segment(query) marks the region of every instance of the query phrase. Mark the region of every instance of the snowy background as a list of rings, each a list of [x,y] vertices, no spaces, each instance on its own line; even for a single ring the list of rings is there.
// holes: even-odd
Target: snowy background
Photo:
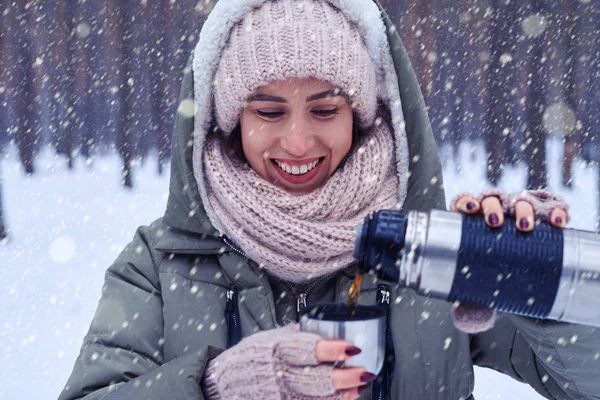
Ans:
[[[121,162],[117,154],[101,156],[88,166],[79,157],[73,171],[67,169],[63,158],[57,158],[51,149],[43,150],[38,159],[38,173],[26,177],[14,149],[10,147],[0,163],[6,222],[10,230],[10,239],[0,244],[0,351],[0,399],[25,400],[56,399],[68,377],[100,297],[104,272],[131,238],[139,225],[148,224],[164,212],[168,191],[168,173],[161,177],[156,174],[156,158],[148,157],[144,164],[136,165],[136,187],[132,190],[124,190],[120,183]],[[574,171],[574,189],[565,190],[559,184],[558,160],[562,159],[562,143],[556,138],[548,144],[549,179],[552,190],[563,195],[572,207],[571,227],[595,231],[597,216],[597,168],[577,159]],[[479,192],[487,187],[484,179],[485,151],[481,142],[464,142],[459,146],[460,161],[452,161],[450,148],[442,148],[448,200],[462,191]],[[477,400],[508,399],[542,399],[532,389],[496,372],[477,368],[475,394]],[[507,190],[519,190],[523,186],[525,167],[518,166],[507,170],[500,184]]]

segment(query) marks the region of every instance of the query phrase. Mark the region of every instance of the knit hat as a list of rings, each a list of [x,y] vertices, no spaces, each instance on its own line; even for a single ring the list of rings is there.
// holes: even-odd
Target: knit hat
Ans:
[[[260,7],[252,10],[232,29],[229,41],[222,53],[214,83],[214,97],[217,121],[220,128],[227,133],[231,132],[237,124],[245,102],[258,88],[271,82],[294,77],[299,78],[313,77],[327,82],[340,89],[342,94],[346,96],[356,115],[361,128],[370,127],[374,122],[377,105],[377,90],[376,73],[364,42],[356,26],[348,21],[342,12],[323,0],[276,0],[266,2]]]

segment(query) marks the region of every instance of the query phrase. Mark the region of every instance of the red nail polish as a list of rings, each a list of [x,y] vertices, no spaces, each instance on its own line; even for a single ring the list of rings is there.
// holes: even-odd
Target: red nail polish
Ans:
[[[466,208],[469,212],[470,211],[476,208],[476,204],[473,202],[469,202],[466,204]]]
[[[359,387],[358,388],[358,395],[360,395],[366,391],[368,387],[368,385],[364,385]]]
[[[349,356],[354,356],[360,353],[361,353],[362,350],[360,348],[353,346],[348,346],[345,350],[345,354]]]
[[[555,219],[555,223],[562,226],[563,222],[563,219],[560,217],[556,217]]]
[[[497,226],[499,223],[499,218],[497,214],[495,213],[490,213],[488,217],[488,222],[493,226]]]
[[[376,377],[377,376],[373,374],[368,372],[365,372],[360,375],[360,381],[365,383],[374,380]]]
[[[529,222],[527,218],[524,217],[520,219],[519,223],[519,227],[524,230],[528,229],[529,227]]]

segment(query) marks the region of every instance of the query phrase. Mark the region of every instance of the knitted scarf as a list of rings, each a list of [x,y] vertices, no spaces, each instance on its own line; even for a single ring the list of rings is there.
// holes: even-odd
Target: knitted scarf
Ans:
[[[207,195],[215,215],[209,216],[215,228],[235,242],[248,256],[273,275],[286,281],[301,284],[338,271],[352,262],[357,227],[371,211],[394,208],[397,204],[399,186],[394,157],[394,145],[390,128],[382,122],[361,138],[356,150],[340,168],[322,186],[307,194],[293,195],[263,179],[247,164],[236,161],[227,156],[218,137],[213,132],[208,136],[203,151],[203,157]]]

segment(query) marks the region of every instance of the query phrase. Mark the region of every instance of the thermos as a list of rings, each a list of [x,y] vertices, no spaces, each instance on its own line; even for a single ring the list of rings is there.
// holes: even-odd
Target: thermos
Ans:
[[[402,286],[414,289],[418,294],[460,303],[471,304],[492,308],[502,312],[600,327],[600,234],[570,229],[559,229],[545,223],[538,224],[532,232],[517,231],[514,219],[507,218],[501,227],[490,228],[481,215],[473,216],[437,210],[427,212],[382,210],[366,217],[363,225],[359,226],[354,255],[367,270],[376,270],[381,278],[397,282]]]

